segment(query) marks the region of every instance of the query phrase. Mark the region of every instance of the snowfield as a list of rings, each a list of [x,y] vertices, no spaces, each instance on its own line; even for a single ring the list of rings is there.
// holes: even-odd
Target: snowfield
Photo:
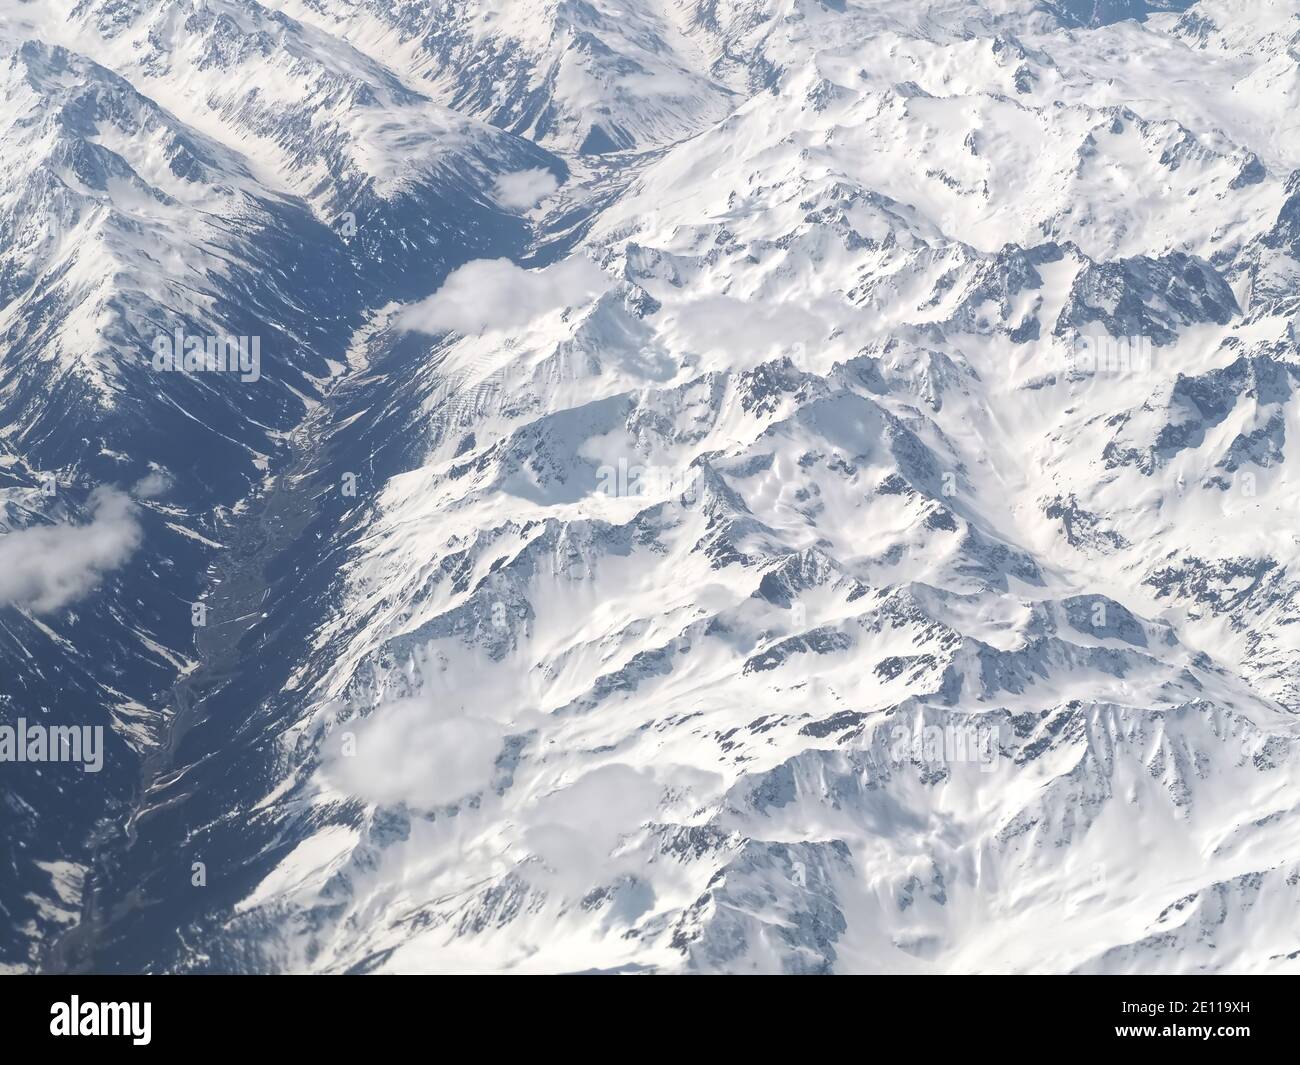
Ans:
[[[11,967],[165,972],[1300,973],[1300,568],[1300,282],[1300,1],[663,0],[389,3],[375,0],[0,0],[0,415],[0,526],[15,539],[72,538],[100,486],[166,476],[134,505],[130,561],[48,617],[0,597],[5,665],[39,679],[0,700],[0,717],[57,701],[67,659],[122,740],[101,781],[18,782],[4,793],[21,824],[6,852],[0,961]],[[156,330],[262,337],[262,377],[151,374],[144,354]],[[66,513],[40,495],[51,470],[75,497]]]

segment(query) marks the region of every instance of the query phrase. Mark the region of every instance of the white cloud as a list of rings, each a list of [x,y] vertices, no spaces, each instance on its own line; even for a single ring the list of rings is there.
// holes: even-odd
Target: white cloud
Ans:
[[[398,328],[436,334],[449,331],[472,334],[519,327],[544,314],[585,302],[609,287],[611,279],[589,260],[579,255],[538,270],[525,270],[506,259],[476,260],[453,271],[439,290],[430,297],[407,308],[396,321]]]
[[[553,193],[559,186],[559,182],[551,172],[543,167],[516,172],[501,176],[496,183],[496,198],[502,206],[515,210],[527,210],[537,205],[540,201]]]
[[[543,861],[551,875],[559,879],[569,890],[579,891],[617,874],[621,864],[610,855],[624,835],[636,831],[655,815],[662,790],[651,771],[613,763],[588,772],[572,784],[541,797],[528,812],[529,823],[523,839],[529,851]]]
[[[142,533],[131,497],[116,488],[98,488],[89,498],[90,522],[80,525],[69,523],[31,527],[0,535],[0,604],[21,606],[37,613],[50,613],[86,595],[98,584],[103,574],[121,566],[139,545]]]
[[[345,723],[333,732],[326,744],[322,772],[329,785],[367,802],[385,805],[404,803],[423,810],[448,805],[489,787],[504,739],[502,727],[492,721],[448,707],[445,700],[426,695],[395,700],[381,705],[370,716]]]
[[[132,494],[138,498],[145,499],[152,499],[164,493],[171,485],[171,477],[164,471],[156,467],[132,487]]]

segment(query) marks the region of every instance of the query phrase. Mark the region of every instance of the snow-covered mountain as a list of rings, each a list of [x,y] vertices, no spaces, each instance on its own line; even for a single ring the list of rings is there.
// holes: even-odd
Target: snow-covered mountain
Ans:
[[[711,0],[377,3],[366,0],[0,0],[0,529],[0,647],[0,725],[20,718],[105,725],[104,769],[0,762],[6,822],[0,878],[0,962],[16,971],[1283,972],[1300,960],[1300,532],[1295,447],[1300,404],[1300,1]],[[152,354],[176,334],[260,339],[257,373],[159,372]]]

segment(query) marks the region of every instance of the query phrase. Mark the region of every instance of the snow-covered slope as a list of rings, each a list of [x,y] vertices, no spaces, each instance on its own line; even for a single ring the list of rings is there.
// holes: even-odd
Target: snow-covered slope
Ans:
[[[6,765],[5,797],[13,828],[5,833],[3,961],[31,963],[77,912],[79,885],[103,829],[119,828],[175,713],[175,686],[197,662],[191,604],[203,597],[213,556],[242,542],[239,514],[291,449],[291,437],[346,368],[350,338],[369,310],[404,294],[423,294],[453,264],[519,247],[528,227],[492,190],[495,175],[531,167],[563,174],[562,164],[531,145],[409,93],[411,125],[439,147],[404,158],[398,142],[423,143],[400,119],[362,58],[301,40],[312,32],[282,20],[276,37],[255,27],[271,15],[251,5],[243,22],[202,5],[51,5],[9,4],[0,9],[0,142],[0,431],[3,435],[3,588],[4,719],[109,725],[113,746],[100,773]],[[157,340],[180,336],[256,338],[260,360],[245,373],[167,373],[154,366]],[[222,94],[253,54],[283,68],[284,97],[271,104],[265,87],[238,101]],[[321,97],[355,79],[344,122],[318,140],[311,124],[327,112]],[[94,520],[101,492],[118,501],[150,483],[107,529]],[[322,92],[287,112],[309,65]],[[239,625],[230,614],[215,641],[237,639]],[[322,163],[322,142],[336,153]]]
[[[1300,378],[1300,4],[765,1],[513,4],[188,1],[163,4],[6,5],[13,103],[3,194],[26,255],[6,258],[4,320],[34,330],[42,276],[147,315],[237,308],[294,339],[264,388],[207,397],[200,431],[227,433],[257,459],[243,485],[185,486],[186,511],[214,538],[192,592],[235,634],[201,631],[158,715],[171,725],[143,749],[139,791],[89,839],[23,858],[90,869],[59,882],[64,936],[36,927],[6,961],[125,970],[906,972],[1289,971],[1300,956],[1300,711],[1295,460]],[[59,416],[41,391],[82,364],[82,297],[58,300],[51,341],[25,357],[6,339],[7,439],[36,478],[44,435],[16,428]],[[186,484],[158,412],[183,400],[132,385],[124,362],[77,372],[105,395],[138,395],[139,424],[104,414],[124,434],[157,424],[161,446],[120,448]],[[29,208],[38,194],[59,206],[47,224]],[[160,248],[196,274],[179,285]],[[71,452],[51,464],[98,476]]]

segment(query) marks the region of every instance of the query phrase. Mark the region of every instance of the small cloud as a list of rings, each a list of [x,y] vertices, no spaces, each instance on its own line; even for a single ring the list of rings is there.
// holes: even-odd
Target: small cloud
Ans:
[[[615,763],[593,769],[572,783],[537,800],[529,811],[524,841],[529,850],[544,863],[551,875],[563,882],[567,890],[580,891],[619,874],[619,863],[610,856],[624,835],[636,831],[655,816],[662,790],[652,771]]]
[[[434,334],[452,331],[468,334],[519,327],[546,313],[583,303],[610,287],[611,279],[589,260],[580,255],[538,270],[523,269],[506,259],[476,260],[453,271],[438,291],[426,299],[407,308],[397,319],[397,328]]]
[[[559,182],[551,172],[543,167],[521,171],[501,176],[496,183],[496,198],[502,206],[513,210],[524,211],[529,210],[554,192],[559,186]]]
[[[154,470],[137,482],[132,488],[132,494],[139,499],[153,499],[163,494],[171,485],[171,479],[168,474],[160,470]]]
[[[47,614],[85,596],[97,586],[103,574],[122,566],[141,542],[142,533],[131,498],[120,490],[106,487],[95,490],[89,501],[90,521],[82,525],[66,523],[29,527],[0,536],[0,605],[14,605]]]
[[[406,804],[417,809],[430,809],[450,804],[481,791],[491,784],[497,757],[503,748],[504,734],[501,726],[478,716],[440,706],[434,697],[422,696],[396,700],[380,705],[370,716],[345,723],[334,731],[327,742],[321,772],[332,787],[367,802],[382,805]]]

